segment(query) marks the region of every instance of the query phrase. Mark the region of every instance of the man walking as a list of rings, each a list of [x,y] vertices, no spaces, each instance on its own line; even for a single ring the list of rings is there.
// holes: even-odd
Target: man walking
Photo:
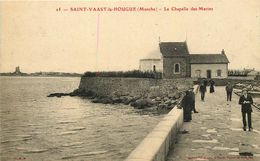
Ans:
[[[251,118],[251,114],[252,110],[251,105],[253,104],[253,100],[251,96],[247,94],[249,93],[248,92],[247,89],[243,89],[242,91],[242,95],[240,96],[239,103],[242,107],[241,108],[243,124],[243,130],[246,131],[247,122],[246,121],[246,116],[247,114],[247,118],[249,130],[250,132],[253,128],[252,127]]]
[[[201,100],[204,101],[206,89],[206,85],[205,87],[204,83],[201,83],[199,89],[199,90],[201,94]]]
[[[228,82],[228,85],[227,83],[226,87],[227,101],[231,101],[232,97],[233,86],[232,86],[230,82]]]

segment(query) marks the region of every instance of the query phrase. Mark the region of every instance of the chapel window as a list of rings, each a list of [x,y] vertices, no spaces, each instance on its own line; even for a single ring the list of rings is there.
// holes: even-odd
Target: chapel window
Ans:
[[[220,77],[221,77],[222,70],[221,72],[220,68],[218,71],[217,69],[217,76]]]
[[[174,73],[176,74],[180,73],[180,64],[178,63],[176,64],[174,64]]]

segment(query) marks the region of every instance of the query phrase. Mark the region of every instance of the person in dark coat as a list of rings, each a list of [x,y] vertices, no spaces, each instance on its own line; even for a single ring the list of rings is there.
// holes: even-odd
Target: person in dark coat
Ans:
[[[210,80],[210,93],[214,93],[214,88],[215,82],[212,80]]]
[[[201,94],[201,100],[204,101],[206,89],[206,85],[205,87],[204,83],[201,83],[199,89],[199,90]]]
[[[250,132],[253,128],[252,127],[251,117],[252,109],[251,105],[253,104],[253,100],[251,96],[248,93],[247,89],[243,89],[242,91],[242,95],[240,96],[239,103],[241,106],[242,117],[243,123],[243,130],[246,131],[247,122],[246,121],[246,116],[247,114],[247,118],[249,130]]]
[[[207,88],[208,83],[207,79],[204,79],[203,82],[204,86],[206,86]]]
[[[190,122],[192,119],[192,113],[191,115],[192,107],[192,99],[191,95],[189,91],[187,91],[186,90],[185,95],[182,100],[181,102],[181,106],[183,109],[184,122]]]
[[[191,88],[190,91],[189,90],[192,100],[192,110],[194,113],[198,113],[198,112],[195,107],[195,93],[193,92],[194,88]]]
[[[227,101],[231,101],[232,97],[233,86],[232,85],[229,81],[227,85],[226,86],[226,87]]]

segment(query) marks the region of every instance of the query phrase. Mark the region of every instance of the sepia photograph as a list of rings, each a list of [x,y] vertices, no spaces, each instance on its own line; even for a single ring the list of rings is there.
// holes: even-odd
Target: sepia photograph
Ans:
[[[260,15],[260,0],[169,0],[157,1],[135,0],[131,1],[123,0],[101,1],[97,0],[71,1],[55,0],[25,0],[17,1],[1,0],[0,5],[0,161],[240,161],[247,160],[260,161]]]

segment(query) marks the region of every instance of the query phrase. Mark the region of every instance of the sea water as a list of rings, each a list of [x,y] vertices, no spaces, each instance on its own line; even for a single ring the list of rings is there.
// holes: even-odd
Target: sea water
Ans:
[[[89,100],[76,97],[70,97],[68,96],[59,98],[55,97],[47,97],[48,94],[58,92],[64,93],[72,91],[78,87],[81,78],[75,77],[0,77],[0,117],[1,123],[0,134],[1,138],[0,151],[1,160],[47,161],[65,160],[76,161],[117,161],[124,160],[129,154],[155,126],[164,115],[153,115],[149,113],[143,114],[129,106],[119,104],[115,105],[93,104]]]

